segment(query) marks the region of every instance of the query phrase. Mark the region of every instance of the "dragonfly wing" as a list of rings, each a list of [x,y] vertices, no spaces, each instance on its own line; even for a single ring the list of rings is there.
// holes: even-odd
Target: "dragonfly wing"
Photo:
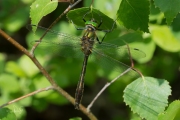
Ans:
[[[37,48],[38,49],[42,49],[46,51],[48,53],[54,54],[65,57],[72,57],[79,58],[83,58],[84,55],[82,51],[81,50],[81,46],[79,45],[80,46],[76,45],[66,44],[56,42],[52,42],[44,40],[42,41],[41,41]],[[36,40],[35,42],[37,42]]]
[[[122,62],[115,59],[110,56],[109,56],[106,54],[101,52],[96,49],[91,50],[94,52],[92,53],[95,59],[96,59],[96,64],[97,62],[99,66],[100,64],[100,68],[101,66],[105,71],[106,69],[108,73],[112,72],[112,71],[116,73],[116,75],[119,75],[129,68],[131,68],[131,67],[127,65]],[[128,76],[129,75],[133,77],[138,77],[140,76],[137,72],[132,69],[128,72]]]
[[[114,45],[115,44],[105,43],[106,42],[99,44],[97,41],[94,47],[95,48],[99,51],[103,52],[103,53],[108,55],[109,56],[110,56],[119,60],[129,59],[130,57],[130,55],[131,53],[131,57],[134,59],[138,59],[142,58],[146,56],[145,53],[140,50],[136,48],[131,48],[126,45],[122,46]],[[130,53],[129,55],[129,51]]]
[[[49,30],[46,28],[39,26],[31,25],[31,30],[33,27],[37,27],[36,36],[36,40],[31,42],[31,45],[33,45],[37,42],[41,42],[40,43],[37,48],[38,49],[42,49],[46,51],[47,53],[56,54],[65,57],[75,57],[79,58],[84,56],[83,53],[82,51],[81,53],[81,38],[71,35],[63,33],[60,33],[56,31],[50,30]],[[48,30],[47,34],[43,37],[41,41],[40,40],[41,36],[45,33],[46,30]]]

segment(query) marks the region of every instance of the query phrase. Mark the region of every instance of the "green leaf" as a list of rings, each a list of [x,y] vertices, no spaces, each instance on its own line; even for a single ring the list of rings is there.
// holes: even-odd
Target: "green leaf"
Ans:
[[[35,25],[39,23],[40,19],[42,19],[43,16],[45,16],[55,10],[58,4],[57,0],[37,0],[31,5],[30,16],[31,20],[31,24],[35,24]],[[35,29],[32,30],[35,32]]]
[[[3,24],[5,28],[6,29],[11,32],[13,32],[18,31],[22,26],[23,28],[26,23],[27,25],[28,18],[29,8],[27,6],[23,6],[22,8],[17,9],[17,11],[14,11],[16,12],[12,14],[14,15],[9,15],[4,22],[4,24]]]
[[[16,63],[18,62],[10,61],[8,62],[7,62],[5,70],[10,73],[15,75],[19,77],[25,77],[26,75],[26,74],[22,68]]]
[[[38,77],[34,79],[33,82],[36,88],[37,89],[44,88],[50,86],[50,84],[46,78],[44,77]],[[45,96],[47,96],[53,92],[50,90],[48,91],[44,91],[35,95],[36,97],[41,98]]]
[[[112,18],[116,18],[116,13],[119,7],[121,0],[94,0],[93,5],[94,8],[98,8],[100,11],[104,11],[102,12]],[[91,3],[87,3],[86,6],[89,6],[90,4]],[[89,0],[90,2],[92,1],[90,0]],[[85,2],[84,0],[83,2]]]
[[[122,0],[118,11],[117,14],[117,20],[119,23],[120,24],[124,26],[129,29],[138,30],[144,31],[145,32],[149,32],[148,27],[148,23],[149,9],[150,3],[149,5],[149,0]]]
[[[76,118],[71,118],[68,120],[82,120],[82,118],[78,117],[74,117]]]
[[[142,33],[138,32],[131,32],[133,33],[128,33],[123,35],[119,37],[117,37],[113,39],[114,38],[109,38],[109,40],[110,41],[106,40],[107,41],[113,44],[121,46],[126,44],[123,42],[126,42],[127,44],[132,43],[136,41],[141,41],[142,43],[143,38],[142,37]]]
[[[34,75],[38,72],[39,72],[39,70],[32,61],[33,60],[30,60],[27,56],[23,55],[23,57],[22,55],[18,62],[19,65],[26,75],[30,77]],[[44,63],[43,60],[44,62],[44,58],[40,58],[38,57],[39,62],[42,64]]]
[[[144,79],[140,78],[139,78],[127,86],[124,91],[124,100],[127,105],[129,105],[134,113],[138,113],[142,118],[146,118],[148,120],[157,120],[158,116],[159,113],[163,112],[166,106],[167,106],[168,100],[167,102],[168,97],[171,93],[171,91],[170,86],[169,86],[167,81],[166,80],[149,77],[145,77]]]
[[[45,110],[48,106],[47,100],[46,102],[44,99],[40,98],[36,99],[33,99],[32,104],[33,109],[35,109],[37,111],[41,112]],[[41,106],[41,107],[40,108],[40,106]]]
[[[21,105],[18,104],[20,103],[15,102],[17,103],[14,103],[8,106],[8,107],[12,112],[13,110],[13,112],[16,116],[17,117],[16,120],[20,120],[25,116],[26,112],[25,108]],[[19,102],[20,102],[20,101],[19,100]]]
[[[176,52],[180,51],[180,42],[172,33],[172,32],[169,27],[165,26],[160,25],[162,26],[155,25],[157,26],[154,25],[153,27],[151,24],[150,30],[152,34],[152,38],[158,46],[159,46],[163,49],[170,52]]]
[[[180,101],[179,100],[175,100],[177,101],[172,102],[164,113],[162,113],[158,116],[158,120],[174,120],[175,116],[179,114],[178,113],[180,110]]]
[[[167,24],[170,25],[171,24],[173,20],[180,11],[180,6],[179,8],[180,4],[180,0],[171,0],[173,1],[169,0],[154,0],[154,4],[158,7],[160,8],[160,9],[164,14],[165,15]]]
[[[1,74],[0,79],[0,88],[5,91],[14,92],[12,93],[19,91],[20,90],[20,86],[19,86],[17,78],[12,75],[6,74]],[[12,86],[13,84],[13,88]]]
[[[6,57],[4,54],[0,53],[0,74],[3,73],[5,65],[5,61]]]
[[[32,97],[29,97],[25,98],[19,101],[19,104],[23,106],[30,106],[32,102]]]
[[[47,101],[51,103],[60,105],[69,104],[69,102],[64,96],[60,95],[59,94],[54,92],[53,90],[51,93],[52,94],[50,94],[45,97],[46,101]]]
[[[145,63],[151,60],[154,54],[156,46],[154,42],[151,38],[146,38],[142,41],[143,40],[139,40],[135,42],[129,44],[130,47],[136,48],[142,51],[146,54],[146,57],[138,59],[134,59],[140,63]]]
[[[155,48],[156,47],[154,41],[150,38],[149,37],[145,38],[142,37],[142,33],[138,32],[134,32],[132,33],[128,33],[124,35],[120,36],[122,37],[110,38],[109,36],[105,37],[110,39],[106,40],[107,41],[113,44],[121,46],[125,44],[124,42],[125,42],[132,48],[136,48],[140,50],[145,53],[146,56],[142,58],[138,58],[136,59],[135,57],[135,60],[141,63],[144,63],[148,61],[152,58],[154,54]]]
[[[101,24],[100,29],[106,30],[110,30],[111,29],[114,22],[114,20],[110,18],[100,11],[94,8],[93,8],[91,12],[84,17],[85,20],[88,21],[90,21],[93,17],[97,22],[99,24],[102,18],[102,26]],[[83,7],[81,8],[75,9],[68,12],[67,17],[68,19],[73,21],[74,24],[79,25],[77,26],[85,27],[85,24],[83,20],[83,16],[90,11],[89,7]],[[113,27],[116,28],[116,25]]]
[[[14,113],[12,113],[14,112],[7,108],[1,108],[0,111],[0,120],[16,120],[17,119]]]

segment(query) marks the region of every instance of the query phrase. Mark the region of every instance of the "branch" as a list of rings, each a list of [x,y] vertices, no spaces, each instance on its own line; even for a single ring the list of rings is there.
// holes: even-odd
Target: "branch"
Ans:
[[[52,87],[54,86],[50,86],[50,87],[43,88],[30,93],[26,95],[20,97],[11,101],[4,104],[0,106],[0,108],[2,108],[13,103],[28,97],[38,93],[40,92],[47,91],[55,88]]]

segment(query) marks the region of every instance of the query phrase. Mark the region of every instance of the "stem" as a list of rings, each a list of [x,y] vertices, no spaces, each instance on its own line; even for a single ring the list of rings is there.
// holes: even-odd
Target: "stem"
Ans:
[[[1,109],[3,107],[11,104],[18,101],[28,97],[38,93],[40,92],[47,91],[55,88],[52,86],[44,88],[43,88],[35,91],[28,94],[15,99],[0,106]]]
[[[89,105],[88,104],[87,110],[90,111],[90,109],[93,105],[94,103],[97,99],[107,88],[108,87],[118,79],[125,74],[131,70],[133,69],[129,68],[128,69],[115,78],[110,82],[106,83],[105,85],[101,90],[95,97]]]

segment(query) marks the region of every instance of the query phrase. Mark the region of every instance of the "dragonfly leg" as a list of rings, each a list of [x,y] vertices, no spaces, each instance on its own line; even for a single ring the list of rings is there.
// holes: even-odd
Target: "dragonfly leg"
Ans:
[[[84,22],[86,22],[85,17],[87,14],[89,14],[91,11],[89,10],[86,14],[84,14],[83,19]],[[89,8],[90,9],[90,8]]]
[[[113,24],[111,29],[109,30],[96,29],[99,31],[105,32],[105,34],[101,41],[98,40],[100,44],[101,43],[102,43],[107,34],[108,33],[112,31],[113,31],[115,23],[116,23],[116,19]],[[101,22],[101,24],[102,24],[102,23]]]
[[[98,29],[96,30],[108,33],[112,31],[113,31],[115,23],[116,23],[116,19],[113,24],[111,29],[110,30],[108,29],[109,30]]]
[[[87,28],[79,28],[74,24],[72,20],[71,21],[72,23],[77,30],[85,30]]]
[[[102,42],[102,40],[101,42],[97,36],[96,39],[99,44],[103,43]]]
[[[101,19],[101,20],[97,28],[99,28],[102,24],[103,23],[102,18],[100,14],[98,14]]]

